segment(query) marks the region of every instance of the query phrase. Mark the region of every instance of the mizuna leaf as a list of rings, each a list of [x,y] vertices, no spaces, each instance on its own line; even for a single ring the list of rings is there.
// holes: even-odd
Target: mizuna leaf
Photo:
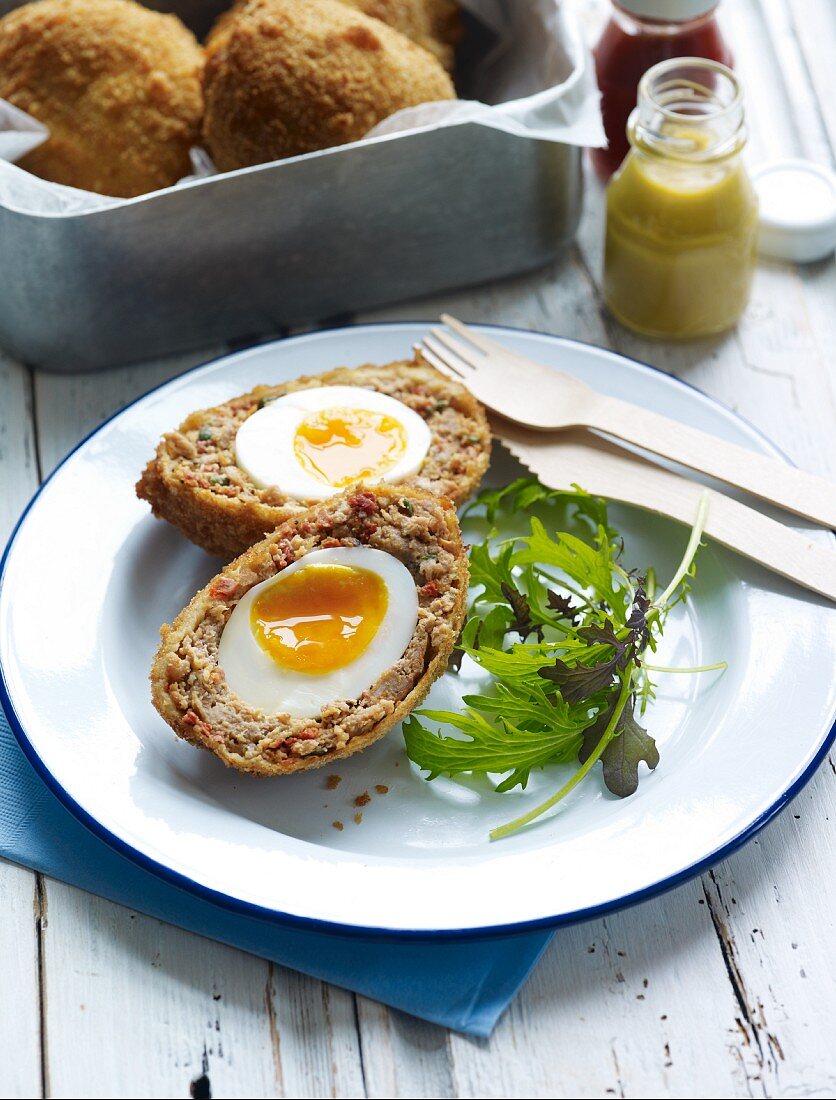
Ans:
[[[614,680],[616,665],[616,657],[610,660],[588,666],[580,663],[570,666],[561,659],[556,659],[553,665],[542,667],[538,670],[540,676],[554,683],[567,703],[576,704],[612,686]]]
[[[468,773],[485,776],[489,773],[511,773],[496,789],[505,790],[517,785],[526,786],[532,768],[541,767],[556,759],[571,760],[580,742],[580,730],[563,731],[551,727],[528,730],[512,725],[505,717],[493,723],[471,709],[462,712],[420,711],[421,717],[457,731],[462,736],[445,736],[431,732],[413,715],[403,724],[403,733],[408,757],[421,768],[429,772],[428,778],[433,779],[442,774],[452,776]]]
[[[538,638],[542,641],[542,629],[532,621],[532,610],[525,594],[519,591],[516,586],[506,582],[501,583],[501,592],[511,609],[513,616],[508,629],[519,634],[520,638],[524,640],[532,634],[536,634]]]
[[[549,589],[547,596],[547,606],[552,610],[557,612],[559,617],[567,620],[574,626],[577,621],[577,610],[569,597]]]
[[[624,542],[608,521],[606,503],[581,491],[553,492],[531,479],[521,479],[502,489],[483,491],[469,511],[482,509],[491,530],[470,552],[472,603],[454,661],[465,654],[492,678],[481,694],[466,694],[462,711],[419,711],[403,724],[408,754],[429,776],[471,774],[491,777],[500,792],[527,783],[532,768],[580,759],[580,767],[549,799],[492,832],[492,839],[508,836],[550,810],[601,761],[605,786],[620,798],[635,792],[642,762],[652,769],[660,762],[656,744],[635,718],[635,707],[653,698],[654,688],[640,657],[647,647],[654,652],[669,610],[686,591],[706,514],[702,506],[683,559],[668,586],[658,599],[652,567],[642,574],[621,564]],[[513,531],[527,518],[530,532],[499,541],[494,523]]]
[[[631,698],[616,726],[612,738],[601,756],[604,783],[609,791],[620,798],[628,797],[637,791],[639,763],[644,762],[653,771],[658,765],[660,758],[655,741],[635,719],[634,714],[635,699]],[[597,746],[613,711],[609,708],[597,716],[596,721],[583,733],[583,744],[578,756],[582,764]]]
[[[611,605],[616,601],[610,555],[602,552],[600,547],[593,548],[576,536],[567,532],[559,532],[554,539],[548,535],[542,522],[534,516],[531,521],[531,535],[522,541],[522,547],[515,552],[511,560],[514,565],[530,563],[559,569],[582,589],[593,589],[598,598]]]
[[[647,615],[650,608],[650,602],[646,595],[645,578],[639,577],[636,586],[631,612],[625,624],[631,633],[634,651],[639,654],[646,648],[650,638],[650,633],[647,623]]]
[[[547,666],[539,669],[539,675],[556,684],[567,703],[578,703],[612,686],[617,671],[623,669],[629,657],[627,644],[617,637],[611,623],[607,622],[577,629],[577,636],[587,642],[612,648],[613,656],[606,660],[589,664],[580,662],[571,666],[561,659],[556,659],[553,666]]]

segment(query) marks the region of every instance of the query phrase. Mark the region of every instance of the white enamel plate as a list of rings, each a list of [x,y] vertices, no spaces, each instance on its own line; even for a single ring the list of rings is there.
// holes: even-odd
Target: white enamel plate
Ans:
[[[489,844],[487,832],[547,797],[569,774],[562,766],[534,775],[527,791],[498,795],[483,781],[425,781],[407,759],[399,729],[364,753],[323,770],[273,780],[255,779],[224,768],[216,758],[177,740],[151,707],[147,677],[161,622],[170,621],[220,564],[152,517],[132,488],[159,437],[194,409],[219,403],[256,385],[348,365],[405,358],[427,326],[403,324],[359,327],[313,334],[245,351],[185,374],[142,398],[100,428],[61,465],[26,512],[7,551],[0,586],[3,704],[25,751],[49,785],[82,821],[120,851],[168,879],[239,910],[328,925],[443,935],[559,924],[637,901],[693,875],[752,835],[798,791],[828,750],[836,711],[836,615],[833,608],[715,546],[702,551],[691,601],[670,619],[658,663],[688,665],[728,660],[724,675],[664,676],[646,722],[661,749],[661,764],[626,801],[608,796],[596,770],[553,814],[506,841]],[[769,444],[732,413],[670,377],[606,351],[551,337],[505,329],[491,331],[515,350],[569,371],[598,387],[758,451],[773,453]],[[670,575],[685,546],[685,529],[636,511],[613,508],[613,518],[625,534],[630,564],[655,565],[661,581]],[[429,704],[450,709],[471,685],[448,674],[434,689]],[[522,471],[498,451],[489,478],[499,485]],[[336,791],[325,786],[332,770],[343,778]],[[368,792],[358,825],[354,799]]]

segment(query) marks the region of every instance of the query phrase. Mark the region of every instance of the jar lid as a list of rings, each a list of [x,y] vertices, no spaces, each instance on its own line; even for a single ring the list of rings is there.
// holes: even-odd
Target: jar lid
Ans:
[[[719,4],[719,0],[614,0],[617,6],[636,17],[672,23],[685,22],[699,17],[707,13]]]
[[[760,240],[759,249],[763,256],[800,263],[812,262],[826,258],[836,248],[836,175],[828,168],[803,159],[785,159],[766,163],[753,170],[752,180],[759,199]]]

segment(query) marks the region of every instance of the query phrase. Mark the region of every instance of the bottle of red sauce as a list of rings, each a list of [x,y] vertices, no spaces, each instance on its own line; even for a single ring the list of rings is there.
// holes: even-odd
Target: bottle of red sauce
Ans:
[[[600,177],[605,181],[619,167],[629,149],[626,131],[629,115],[636,106],[639,81],[646,71],[659,62],[676,57],[702,57],[731,67],[732,57],[715,18],[719,0],[613,0],[611,17],[594,51],[597,79],[602,95],[603,122],[609,144],[607,148],[591,150],[593,163]]]

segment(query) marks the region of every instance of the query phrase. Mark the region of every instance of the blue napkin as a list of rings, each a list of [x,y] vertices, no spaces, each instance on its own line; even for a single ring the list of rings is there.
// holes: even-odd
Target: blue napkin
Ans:
[[[419,1017],[474,1036],[487,1037],[544,950],[552,934],[541,932],[475,941],[435,942],[368,938],[302,930],[283,924],[233,913],[167,883],[129,861],[87,830],[51,793],[26,759],[0,710],[0,856],[152,916],[343,987]]]

